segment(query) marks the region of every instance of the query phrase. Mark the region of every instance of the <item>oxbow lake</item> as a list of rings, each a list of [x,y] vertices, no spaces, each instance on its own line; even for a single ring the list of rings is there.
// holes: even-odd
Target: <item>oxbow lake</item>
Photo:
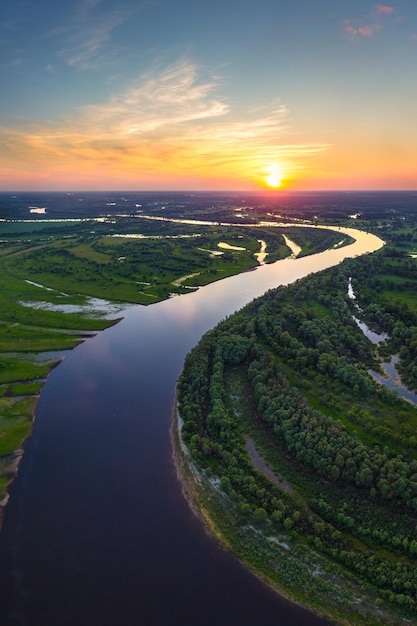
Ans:
[[[320,626],[327,622],[278,597],[209,536],[184,499],[172,459],[170,432],[176,382],[186,354],[207,329],[267,290],[338,263],[345,258],[378,249],[383,243],[375,236],[347,229],[358,240],[353,245],[304,258],[280,261],[149,307],[131,306],[124,311],[124,320],[66,353],[63,363],[52,371],[41,393],[32,438],[28,440],[17,478],[12,485],[0,540],[0,625],[5,626],[243,626]]]

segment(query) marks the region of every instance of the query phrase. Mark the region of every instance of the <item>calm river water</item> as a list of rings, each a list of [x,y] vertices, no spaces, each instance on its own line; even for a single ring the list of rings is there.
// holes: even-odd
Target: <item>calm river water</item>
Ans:
[[[225,626],[301,625],[314,626],[327,623],[278,597],[239,564],[208,535],[183,498],[172,460],[170,431],[175,385],[186,354],[208,328],[268,289],[288,282],[337,263],[344,258],[380,248],[381,240],[354,230],[358,240],[352,246],[297,260],[287,260],[209,285],[197,291],[149,307],[129,307],[122,322],[80,345],[50,375],[42,391],[32,437],[28,440],[17,479],[13,483],[0,538],[0,622],[1,626]]]

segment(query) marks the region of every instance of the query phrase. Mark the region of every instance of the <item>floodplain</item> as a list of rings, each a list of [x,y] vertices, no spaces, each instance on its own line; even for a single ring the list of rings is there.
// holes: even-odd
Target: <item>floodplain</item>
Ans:
[[[1,230],[0,257],[1,292],[0,297],[0,500],[7,502],[7,485],[15,474],[22,443],[29,436],[40,390],[51,368],[57,365],[66,350],[73,348],[90,335],[118,321],[121,311],[128,303],[149,305],[232,275],[253,269],[259,264],[257,256],[264,249],[267,264],[292,254],[283,237],[283,229],[262,227],[247,219],[241,227],[214,224],[209,226],[142,219],[142,204],[118,198],[116,202],[106,202],[100,194],[86,194],[85,204],[64,194],[15,196],[2,193],[0,207]],[[340,243],[340,237],[336,233],[311,229],[286,228],[285,233],[300,244],[304,254],[319,251]],[[166,215],[165,206],[153,199],[145,209],[151,216]],[[191,202],[186,213],[188,218],[201,217],[201,205]],[[182,216],[174,196],[173,214]],[[210,218],[219,217],[217,210],[208,212]],[[34,213],[32,206],[42,205],[42,211]]]

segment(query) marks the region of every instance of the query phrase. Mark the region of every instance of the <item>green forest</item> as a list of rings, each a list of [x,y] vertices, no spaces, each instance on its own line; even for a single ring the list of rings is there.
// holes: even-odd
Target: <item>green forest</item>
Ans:
[[[372,378],[369,371],[382,372],[381,363],[398,354],[401,379],[411,389],[417,391],[417,261],[389,245],[373,255],[347,260],[338,266],[267,293],[208,332],[188,356],[178,384],[178,410],[184,470],[191,496],[215,533],[248,566],[287,595],[343,624],[417,623],[417,407]],[[388,339],[377,344],[370,342],[354,319],[359,317],[374,331],[387,333]],[[347,295],[350,281],[357,300]]]

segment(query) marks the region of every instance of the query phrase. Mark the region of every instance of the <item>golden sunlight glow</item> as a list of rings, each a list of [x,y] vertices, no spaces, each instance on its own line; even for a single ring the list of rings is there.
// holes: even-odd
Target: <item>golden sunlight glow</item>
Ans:
[[[216,81],[200,82],[195,65],[184,60],[159,73],[136,81],[126,90],[109,98],[100,104],[88,105],[74,110],[72,114],[53,123],[32,120],[14,127],[0,127],[0,189],[104,189],[221,189],[259,189],[280,190],[293,183],[294,172],[303,168],[305,159],[328,150],[328,143],[276,143],[276,138],[284,132],[287,110],[273,102],[261,112],[249,112],[226,122],[226,117],[231,111],[229,105],[213,94]]]
[[[265,181],[268,186],[272,188],[276,188],[280,187],[282,182],[283,176],[282,167],[278,164],[271,164],[268,169],[268,174],[265,178]]]

